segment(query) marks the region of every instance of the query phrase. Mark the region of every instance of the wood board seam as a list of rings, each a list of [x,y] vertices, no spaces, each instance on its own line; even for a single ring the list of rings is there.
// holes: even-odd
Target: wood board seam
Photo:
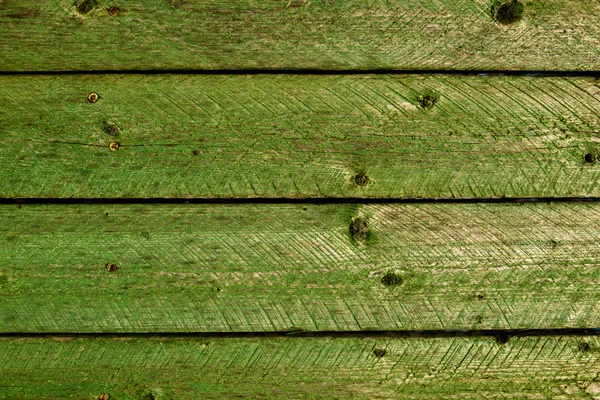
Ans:
[[[230,338],[234,339],[249,338],[329,338],[333,339],[344,338],[381,338],[404,339],[428,339],[468,337],[481,338],[495,338],[499,343],[504,343],[511,338],[528,337],[600,336],[600,328],[558,328],[556,329],[512,329],[490,330],[398,330],[364,331],[277,331],[269,332],[265,331],[215,332],[81,332],[0,332],[0,339],[5,338],[99,338],[166,338]]]

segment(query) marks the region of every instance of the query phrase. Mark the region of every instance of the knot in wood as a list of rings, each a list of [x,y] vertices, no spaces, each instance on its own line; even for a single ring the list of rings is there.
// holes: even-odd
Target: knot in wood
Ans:
[[[585,342],[581,342],[578,347],[581,352],[586,352],[590,350],[590,346],[589,343]]]
[[[369,182],[369,179],[367,175],[363,172],[362,172],[358,174],[357,174],[354,179],[355,182],[358,186],[363,187],[367,186]]]
[[[118,127],[115,123],[111,121],[107,121],[104,125],[104,129],[107,134],[111,136],[118,136],[119,132],[119,128]]]
[[[403,279],[398,275],[392,272],[389,272],[383,276],[381,280],[381,283],[386,286],[393,286],[400,285],[403,281]]]
[[[373,353],[377,358],[381,358],[385,356],[387,354],[387,350],[383,348],[377,348],[375,349],[374,349]]]
[[[82,0],[77,7],[77,11],[81,14],[86,14],[93,10],[97,5],[97,0]]]
[[[426,110],[431,108],[434,107],[437,101],[436,97],[433,93],[429,93],[420,97],[419,101],[422,108]]]
[[[365,219],[358,217],[353,220],[351,224],[349,229],[352,236],[355,240],[359,240],[363,241],[367,239],[369,235],[370,231],[368,223]]]
[[[500,24],[505,25],[513,24],[517,22],[522,19],[524,8],[523,4],[518,0],[509,0],[496,3],[492,9],[492,13],[494,20]]]

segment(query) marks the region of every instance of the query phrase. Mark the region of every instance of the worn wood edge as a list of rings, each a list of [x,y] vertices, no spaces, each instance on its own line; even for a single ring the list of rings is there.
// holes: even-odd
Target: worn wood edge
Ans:
[[[209,76],[167,75],[112,75],[0,76],[0,174],[0,197],[7,198],[384,198],[473,199],[539,197],[600,197],[600,148],[596,130],[600,123],[600,89],[595,78],[569,77],[540,78],[507,76],[501,77],[407,75],[312,76],[294,75]],[[99,96],[90,103],[90,93]]]
[[[148,0],[120,0],[118,4],[105,0],[66,1],[58,0],[31,3],[5,0],[0,15],[0,71],[26,71],[184,70],[289,69],[312,70],[499,70],[599,71],[600,67],[597,42],[600,8],[594,0],[552,0],[541,2],[518,0],[524,9],[511,17],[501,12],[501,0],[430,0],[392,3],[382,0],[356,1],[242,1],[216,0],[211,2],[170,0],[157,2]],[[161,57],[147,57],[158,53]]]
[[[401,339],[250,338],[246,339],[159,339],[58,339],[49,337],[34,339],[0,339],[0,399],[10,400],[79,398],[93,400],[105,393],[117,400],[211,398],[300,398],[429,399],[448,398],[591,399],[600,396],[600,385],[597,381],[600,343],[598,337],[556,337],[514,338],[504,345],[485,338]]]
[[[226,332],[452,330],[589,328],[600,326],[597,285],[600,278],[597,222],[599,203],[535,203],[527,204],[444,204],[356,205],[264,204],[232,205],[199,204],[103,205],[0,205],[0,291],[3,301],[0,311],[0,332]]]

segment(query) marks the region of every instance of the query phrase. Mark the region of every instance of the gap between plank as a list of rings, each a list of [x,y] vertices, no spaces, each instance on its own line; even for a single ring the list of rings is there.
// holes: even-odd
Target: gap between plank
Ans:
[[[21,333],[16,332],[0,333],[0,338],[77,338],[102,339],[137,338],[241,338],[280,338],[284,337],[307,338],[403,338],[424,339],[470,337],[490,337],[502,344],[514,337],[580,336],[600,336],[600,328],[562,328],[560,329],[527,329],[505,330],[430,330],[408,331],[297,331],[253,332],[175,332],[107,333],[103,332],[99,333],[42,332],[32,333],[27,332]]]

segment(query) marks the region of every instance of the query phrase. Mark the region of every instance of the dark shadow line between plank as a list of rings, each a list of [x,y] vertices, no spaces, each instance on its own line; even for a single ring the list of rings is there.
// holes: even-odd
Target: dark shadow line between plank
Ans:
[[[304,331],[298,330],[292,331],[258,332],[172,332],[106,333],[46,332],[35,333],[27,332],[16,332],[0,333],[0,339],[17,338],[29,339],[42,338],[101,339],[144,339],[163,338],[182,339],[205,338],[235,339],[252,338],[341,338],[374,339],[378,338],[401,339],[423,339],[473,337],[490,338],[495,340],[500,344],[507,343],[512,337],[538,337],[561,336],[600,336],[600,328],[564,328],[562,329],[526,329],[504,330],[427,330],[405,331]]]
[[[570,197],[520,198],[478,198],[450,199],[390,198],[329,198],[322,198],[105,198],[0,198],[0,205],[59,205],[98,204],[114,205],[123,204],[222,204],[226,205],[261,204],[310,204],[317,205],[340,204],[480,204],[492,203],[496,204],[511,203],[517,204],[532,203],[600,203],[600,198],[596,197],[585,198],[579,197]]]
[[[462,76],[522,76],[545,77],[600,77],[600,71],[552,71],[524,70],[520,71],[512,70],[417,70],[383,69],[329,70],[309,69],[229,69],[207,70],[183,69],[166,69],[162,70],[82,70],[60,71],[0,71],[0,75],[11,76],[47,75],[51,76],[70,75],[153,75],[174,74],[197,75],[373,75],[377,74],[398,75],[439,75]]]

